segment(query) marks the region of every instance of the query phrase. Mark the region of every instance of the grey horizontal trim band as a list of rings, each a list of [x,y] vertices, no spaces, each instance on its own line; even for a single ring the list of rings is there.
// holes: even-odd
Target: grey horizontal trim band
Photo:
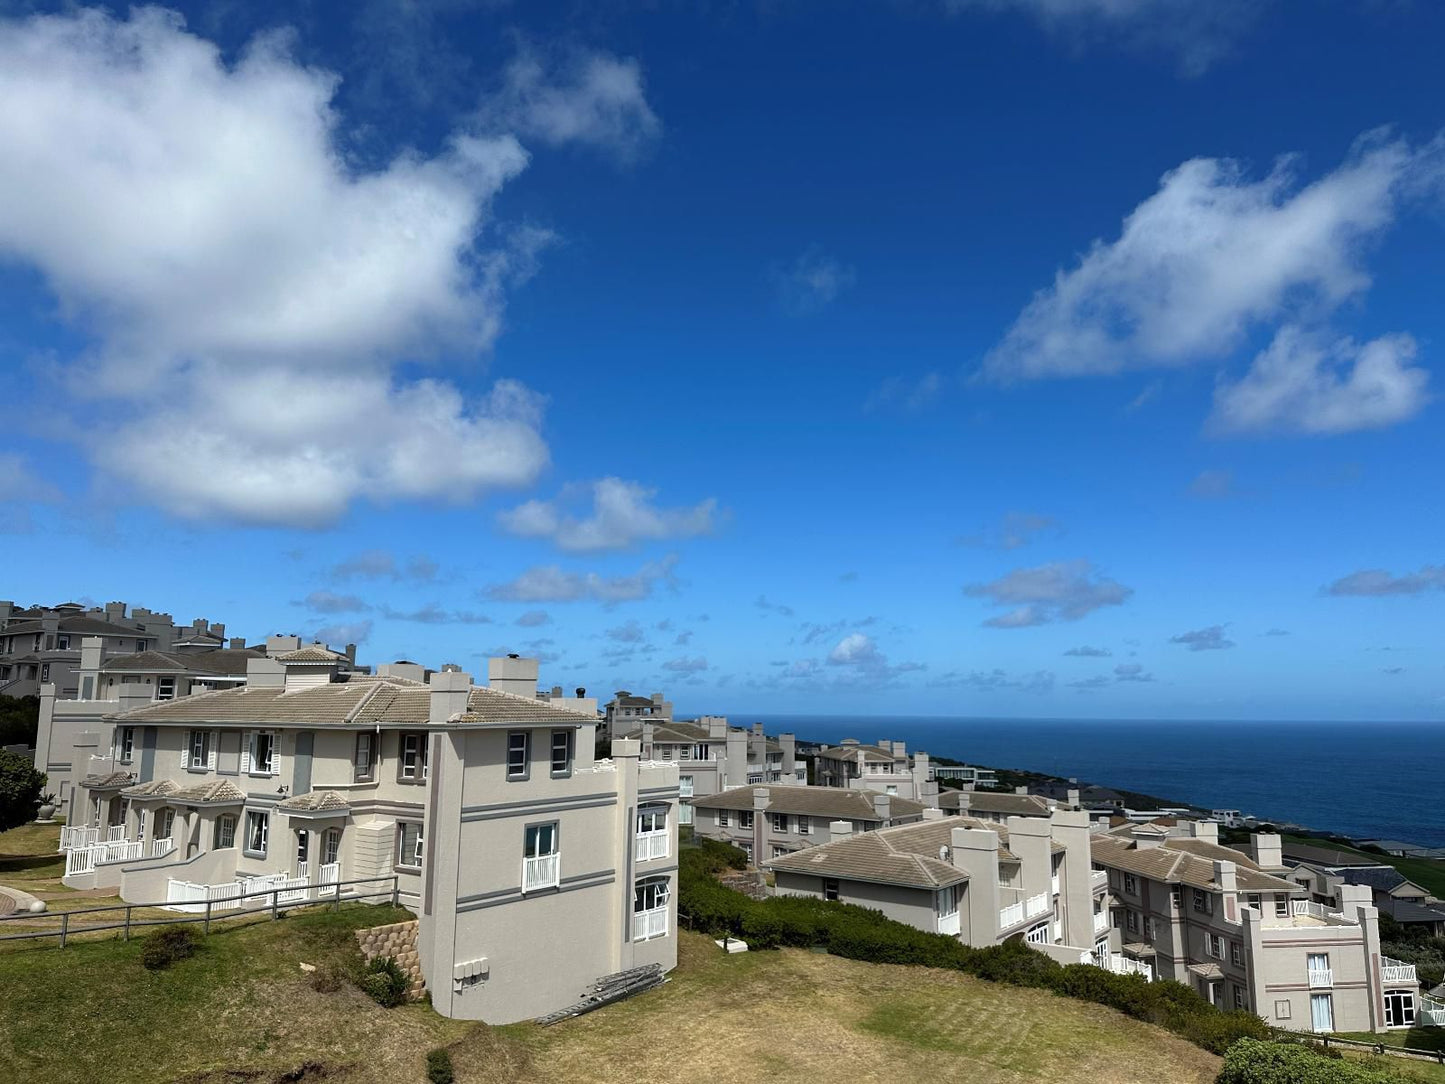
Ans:
[[[675,861],[673,864],[654,868],[649,867],[644,869],[645,863],[639,863],[635,868],[638,874],[639,880],[670,873],[676,872],[679,867]]]
[[[350,801],[351,810],[354,814],[377,813],[397,813],[420,814],[424,812],[425,808],[424,803],[407,803],[373,799],[366,801]],[[346,790],[337,791],[345,796]],[[315,789],[331,789],[321,787]]]
[[[573,795],[557,799],[536,798],[525,801],[494,803],[462,807],[461,814],[464,815],[501,809],[519,809],[529,805],[557,805],[565,803],[604,798],[615,800],[616,796],[614,792],[597,792],[586,794]]]
[[[468,823],[507,818],[526,818],[593,808],[603,808],[616,805],[616,799],[610,798],[594,801],[561,804],[557,803],[542,805],[516,806],[506,807],[497,812],[464,814],[460,818],[463,823]]]
[[[70,771],[72,767],[72,762],[49,762],[46,767],[48,771]]]
[[[679,797],[679,787],[663,787],[661,788],[648,788],[639,790],[639,796],[666,797]]]
[[[519,887],[500,891],[459,898],[455,906],[455,912],[460,913],[520,902],[527,898],[553,895],[565,892],[599,887],[615,882],[615,870],[605,870],[564,879],[556,888],[537,890],[524,894]]]

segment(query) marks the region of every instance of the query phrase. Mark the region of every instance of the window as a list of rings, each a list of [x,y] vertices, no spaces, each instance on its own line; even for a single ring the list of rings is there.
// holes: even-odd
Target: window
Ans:
[[[1126,909],[1125,914],[1127,930],[1132,933],[1137,933],[1139,929],[1139,913],[1131,909]]]
[[[1025,942],[1033,945],[1050,944],[1049,922],[1043,922],[1028,930],[1025,934]]]
[[[175,812],[173,808],[165,807],[157,811],[154,827],[153,839],[168,839],[172,837]]]
[[[754,825],[754,811],[744,810],[738,812],[738,827],[745,829],[751,829]]]
[[[1230,949],[1231,961],[1233,965],[1241,967],[1244,965],[1243,952],[1243,948],[1241,942],[1231,942]]]
[[[750,863],[753,861],[753,847],[751,842],[739,842],[737,845],[743,852],[747,861]]]
[[[1138,895],[1138,885],[1137,878],[1132,874],[1125,873],[1123,881],[1123,892],[1130,895]]]
[[[638,882],[634,889],[633,941],[644,941],[668,935],[668,915],[669,887],[666,878],[654,878]]]
[[[56,648],[63,651],[70,649],[70,636],[61,634],[57,636],[56,644]]]
[[[823,898],[828,901],[839,901],[839,882],[834,879],[823,879]]]
[[[372,732],[362,731],[357,733],[353,765],[353,776],[355,782],[368,782],[374,779],[374,765],[373,746],[374,736]]]
[[[729,827],[729,811],[725,809],[717,810],[717,822],[719,827]]]
[[[1247,1008],[1246,998],[1244,989],[1237,984],[1231,984],[1233,1000],[1233,1007],[1238,1010],[1242,1010]]]
[[[1274,893],[1275,913],[1277,917],[1288,917],[1291,912],[1289,899],[1287,895],[1282,893]]]
[[[134,746],[134,727],[125,727],[119,731],[118,758],[121,764],[129,764],[133,762]]]
[[[529,776],[529,758],[530,734],[525,731],[514,731],[507,734],[507,759],[506,763],[507,779],[513,781],[526,780]]]
[[[1213,902],[1212,895],[1198,888],[1192,890],[1192,907],[1195,912],[1206,914],[1213,914]]]
[[[706,761],[711,759],[709,755],[709,747],[705,742],[693,745],[691,759],[699,761]]]
[[[215,823],[214,844],[214,849],[225,849],[235,847],[236,816],[232,814],[226,814],[217,818]]]
[[[559,885],[560,880],[560,866],[558,846],[558,826],[556,822],[528,825],[524,832],[524,849],[522,879],[522,892]]]
[[[1333,986],[1329,957],[1326,953],[1312,953],[1307,955],[1307,969],[1309,986],[1313,988]]]
[[[1224,956],[1224,940],[1221,936],[1207,932],[1206,937],[1206,953],[1211,957],[1222,960]]]
[[[1414,1026],[1415,1020],[1415,997],[1413,991],[1403,990],[1390,990],[1384,994],[1385,1008],[1385,1022],[1387,1026],[1394,1027]]]
[[[136,638],[136,651],[141,652],[147,650],[148,646],[148,640],[139,638]]]
[[[770,815],[772,823],[773,829],[778,832],[786,833],[789,829],[789,822],[788,815],[784,813],[775,813]]]
[[[635,846],[635,857],[637,861],[647,861],[668,857],[670,835],[667,822],[667,806],[643,806],[638,812]]]
[[[275,772],[275,747],[276,737],[273,732],[261,731],[250,735],[248,754],[249,758],[249,773],[255,775],[269,775]]]
[[[410,869],[420,869],[424,852],[423,825],[417,822],[398,821],[397,826],[398,851],[396,863],[399,867]]]
[[[671,761],[673,758],[673,746],[669,745],[662,745],[657,747],[660,752],[662,761]]]
[[[400,753],[398,769],[398,781],[419,782],[424,780],[429,776],[427,735],[419,732],[405,732],[400,735]]]
[[[800,814],[797,818],[797,833],[803,835],[807,835],[811,833],[811,818]]]
[[[330,828],[325,831],[322,840],[322,865],[335,865],[339,860],[339,849],[341,838],[341,828]]]
[[[771,858],[779,858],[791,853],[788,847],[781,845],[773,845],[771,849]]]
[[[174,699],[175,695],[175,676],[157,677],[157,688],[156,699],[160,701],[166,701]]]
[[[948,917],[958,914],[958,885],[952,885],[940,890],[936,894],[936,909],[939,917]]]
[[[47,682],[50,680],[50,663],[44,663],[41,667],[40,681]]]
[[[680,775],[679,780],[679,796],[682,798],[691,798],[694,794],[694,781],[692,776],[688,775]]]
[[[1291,1019],[1291,1002],[1288,1000],[1276,1000],[1274,1003],[1274,1010],[1276,1019],[1285,1020]]]
[[[269,839],[269,813],[254,810],[246,812],[246,830],[245,849],[246,853],[262,857],[266,856]]]
[[[188,765],[191,769],[206,769],[209,764],[211,748],[211,732],[201,730],[195,730],[190,732],[190,753]]]
[[[1332,996],[1328,994],[1313,994],[1310,999],[1311,1007],[1311,1022],[1313,1030],[1317,1032],[1330,1032],[1334,1031],[1333,1017]]]
[[[1261,905],[1262,901],[1262,897],[1260,893],[1249,893],[1247,896],[1247,905],[1253,908],[1263,914]]]
[[[1176,909],[1182,908],[1183,902],[1182,886],[1178,885],[1174,885],[1170,887],[1171,901],[1172,906]]]
[[[897,785],[885,785],[885,792],[887,795],[896,796],[898,793],[898,789]]]
[[[553,730],[551,736],[551,775],[555,778],[571,776],[573,767],[575,736],[573,730]]]
[[[1143,927],[1145,939],[1149,941],[1153,941],[1156,933],[1156,926],[1155,919],[1146,915],[1143,922]]]

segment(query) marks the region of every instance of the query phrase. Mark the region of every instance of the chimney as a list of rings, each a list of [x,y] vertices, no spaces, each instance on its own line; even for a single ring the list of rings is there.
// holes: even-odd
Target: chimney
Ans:
[[[122,713],[151,704],[154,693],[154,687],[139,683],[128,682],[119,686],[118,700],[119,704],[118,711]]]
[[[834,842],[851,837],[852,833],[852,822],[845,820],[837,820],[829,822],[829,828],[830,842]]]
[[[753,808],[756,813],[760,814],[767,809],[770,801],[770,790],[766,787],[755,787],[752,792],[753,794]]]
[[[650,698],[653,704],[659,706],[663,704],[664,701],[662,692],[655,692],[651,694]]]
[[[1213,821],[1189,821],[1190,837],[1201,839],[1213,843],[1218,843],[1218,823]]]
[[[889,795],[875,792],[872,796],[872,804],[876,819],[887,824],[891,818],[891,799]]]
[[[942,810],[935,808],[925,808],[922,812],[922,817],[924,821],[935,821],[944,819],[945,815]]]
[[[645,718],[641,725],[641,754],[644,759],[651,760],[655,759],[654,746],[654,724]]]
[[[495,690],[522,696],[529,700],[536,698],[539,664],[537,659],[509,655],[504,658],[492,658],[488,660],[488,686]]]
[[[550,699],[557,700],[561,700],[563,697],[563,687],[554,685],[551,690]]]
[[[1029,793],[1028,788],[1026,785],[1015,786],[1014,793],[1017,795],[1026,795]]]
[[[1279,834],[1269,833],[1256,833],[1251,836],[1250,853],[1255,862],[1265,870],[1276,870],[1284,868],[1282,857],[1282,842]]]
[[[704,721],[707,728],[709,740],[716,741],[724,740],[727,735],[728,725],[726,717],[710,716],[705,716]]]
[[[1226,896],[1237,892],[1237,866],[1233,861],[1221,860],[1213,862],[1214,874],[1214,879],[1219,885],[1221,890]]]
[[[285,688],[285,667],[277,659],[270,657],[247,659],[247,677],[246,684],[248,688]]]
[[[796,752],[796,739],[793,733],[784,733],[779,735],[779,743],[781,748],[782,766],[782,772],[785,777],[795,777],[797,767]]]
[[[226,627],[224,623],[215,623],[210,626],[210,631],[212,635],[219,639],[224,639]]]
[[[1078,809],[1080,806],[1080,790],[1076,787],[1072,787],[1066,790],[1066,805],[1072,809]]]
[[[751,727],[752,734],[762,737],[763,733],[763,724],[760,722],[754,722]]]
[[[471,675],[460,671],[448,671],[433,674],[429,686],[429,725],[444,725],[451,717],[467,710],[471,685]]]
[[[895,758],[900,758],[906,755],[906,743],[902,740],[896,740],[892,742],[891,751]]]
[[[959,792],[958,797],[958,809],[960,815],[968,815],[971,807],[971,801],[972,793],[966,789]]]
[[[348,643],[343,652],[351,666],[354,667],[356,662],[357,646],[355,643]]]
[[[229,649],[236,650],[240,650],[246,648],[246,639],[243,637],[231,637],[227,645]]]

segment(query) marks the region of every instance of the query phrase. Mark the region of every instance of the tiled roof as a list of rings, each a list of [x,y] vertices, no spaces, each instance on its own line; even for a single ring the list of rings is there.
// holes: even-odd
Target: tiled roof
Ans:
[[[280,662],[288,664],[305,664],[334,665],[347,660],[347,656],[334,652],[319,645],[309,645],[278,656]]]
[[[486,687],[473,687],[470,694],[467,711],[452,720],[457,722],[479,724],[497,722],[559,722],[570,725],[597,721],[595,713],[567,706],[568,700],[549,701],[496,690]]]
[[[792,785],[754,785],[740,787],[692,800],[695,807],[734,810],[754,810],[754,792],[761,789],[769,792],[769,801],[763,812],[807,815],[872,822],[880,822],[872,800],[874,795],[883,795],[875,791]],[[925,807],[921,802],[889,795],[890,819],[908,816],[919,817]]]
[[[864,755],[865,762],[879,762],[892,763],[897,759],[894,754],[877,746],[860,744],[832,746],[825,750],[820,750],[816,755],[823,758],[835,760],[856,760],[857,754],[861,751]]]
[[[899,835],[921,827],[933,828],[947,821],[935,821],[857,834],[845,839],[798,851],[766,862],[765,867],[776,872],[790,872],[823,877],[881,883],[930,890],[968,881],[967,873],[938,858],[935,846],[932,855],[915,854],[916,839]]]
[[[127,786],[134,781],[134,777],[131,773],[124,771],[113,771],[99,775],[88,775],[81,780],[79,785],[92,789],[107,789]]]
[[[1347,883],[1367,886],[1379,891],[1392,892],[1404,885],[1412,884],[1407,877],[1392,866],[1379,866],[1353,867],[1340,868],[1335,873]]]
[[[263,650],[246,648],[242,649],[218,649],[198,652],[168,653],[151,650],[143,652],[117,656],[104,660],[101,669],[102,673],[121,672],[152,672],[222,676],[245,676],[249,659],[266,657]]]
[[[1092,860],[1100,865],[1129,872],[1160,882],[1186,885],[1218,891],[1220,887],[1214,878],[1214,859],[1195,852],[1198,848],[1182,847],[1179,844],[1195,844],[1207,842],[1198,840],[1168,839],[1155,846],[1137,847],[1131,839],[1110,833],[1091,836]],[[1299,892],[1299,886],[1287,880],[1262,872],[1245,856],[1225,848],[1217,848],[1225,852],[1218,859],[1236,862],[1236,884],[1239,891]]]
[[[653,742],[690,744],[708,740],[709,732],[707,728],[692,723],[682,722],[658,722],[653,724]],[[620,726],[614,727],[614,734],[619,737],[640,737],[646,719],[620,719]]]
[[[962,808],[963,798],[967,793],[968,811],[995,813],[1003,815],[1037,816],[1048,815],[1052,807],[1050,802],[1041,796],[986,792],[982,791],[966,792],[951,789],[941,791],[939,797],[939,808],[947,810],[958,810]]]
[[[128,787],[122,792],[122,796],[134,798],[157,797],[162,797],[173,793],[180,788],[173,780],[167,779],[155,779]]]
[[[59,632],[102,636],[147,637],[145,631],[138,626],[119,625],[97,618],[82,616],[62,617],[56,623]],[[10,624],[4,628],[5,635],[22,635],[45,631],[44,621],[36,620]]]
[[[169,795],[174,801],[203,804],[231,804],[245,801],[247,795],[229,780],[215,780],[175,790]]]
[[[278,804],[278,808],[284,811],[315,812],[349,812],[350,804],[343,796],[334,791],[313,791],[287,798]]]

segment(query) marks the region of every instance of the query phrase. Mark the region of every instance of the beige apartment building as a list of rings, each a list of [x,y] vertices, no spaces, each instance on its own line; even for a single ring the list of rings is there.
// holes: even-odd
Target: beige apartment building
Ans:
[[[856,834],[846,820],[831,824],[829,842],[762,863],[775,875],[777,893],[841,901],[867,907],[922,930],[952,935],[978,948],[1018,937],[1063,963],[1091,962],[1106,966],[1118,958],[1118,937],[1108,923],[1105,877],[1091,868],[1089,818],[1079,810],[1056,810],[1047,817],[1011,817],[1004,825],[925,809],[917,823]]]
[[[922,802],[930,806],[936,806],[939,789],[928,754],[921,751],[910,756],[903,741],[880,740],[876,745],[865,744],[849,737],[836,746],[820,746],[814,754],[814,785],[879,791]]]
[[[921,820],[926,807],[919,802],[881,793],[793,784],[739,787],[693,801],[695,812],[694,830],[698,836],[720,840],[739,847],[756,863],[831,841],[831,825],[840,821],[849,825],[850,832],[866,832]]]
[[[1186,983],[1219,1007],[1252,1010],[1274,1026],[1301,1031],[1378,1031],[1415,1023],[1419,991],[1415,967],[1380,955],[1377,912],[1366,887],[1343,885],[1337,910],[1304,899],[1300,886],[1285,877],[1278,835],[1254,835],[1249,854],[1218,844],[1216,822],[1162,821],[1122,825],[1093,835],[1093,862],[1108,872],[1114,917],[1126,957],[1149,966],[1157,976]]]
[[[671,969],[676,961],[677,776],[675,765],[642,761],[637,741],[616,741],[610,758],[595,759],[596,705],[536,697],[536,659],[491,659],[487,687],[454,670],[431,674],[429,684],[398,674],[347,671],[334,652],[308,647],[249,663],[246,685],[157,703],[143,686],[124,685],[102,721],[111,763],[81,780],[74,808],[86,811],[63,830],[67,884],[77,888],[116,887],[124,900],[226,908],[243,892],[276,889],[292,902],[322,897],[330,886],[377,877],[388,892],[395,876],[402,902],[419,914],[418,951],[434,1007],[445,1015],[501,1023],[531,1018],[572,1005],[599,978],[648,963]]]

